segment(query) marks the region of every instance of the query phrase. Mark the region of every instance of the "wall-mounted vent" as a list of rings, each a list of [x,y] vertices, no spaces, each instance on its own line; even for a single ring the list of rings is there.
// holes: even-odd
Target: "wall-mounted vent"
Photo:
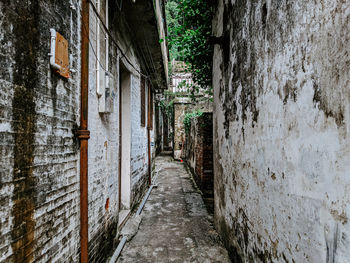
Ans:
[[[55,70],[55,72],[65,78],[70,78],[68,51],[68,41],[60,34],[54,29],[50,29],[51,36],[50,53],[49,52],[50,58],[50,63],[51,67]]]

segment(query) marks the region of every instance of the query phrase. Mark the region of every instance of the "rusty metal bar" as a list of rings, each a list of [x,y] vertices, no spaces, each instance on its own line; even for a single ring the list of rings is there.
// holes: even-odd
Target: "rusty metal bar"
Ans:
[[[89,50],[89,0],[82,0],[82,12],[81,45],[81,89],[80,128],[77,132],[77,136],[80,141],[80,247],[81,245],[80,254],[80,262],[84,263],[88,263],[88,140],[90,137],[90,132],[88,129],[88,80],[89,70],[88,66]]]

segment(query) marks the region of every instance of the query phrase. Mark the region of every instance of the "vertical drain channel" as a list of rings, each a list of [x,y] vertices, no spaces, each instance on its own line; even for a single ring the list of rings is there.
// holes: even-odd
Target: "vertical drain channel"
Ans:
[[[158,176],[159,171],[156,171],[155,174],[156,174],[153,179],[150,187],[142,201],[134,217],[136,217],[140,215],[143,209],[143,208],[149,197],[153,188],[158,186],[155,183]],[[128,238],[127,235],[123,235],[121,241],[120,241],[118,246],[113,254],[112,258],[110,259],[109,263],[115,263],[119,256],[126,243]]]

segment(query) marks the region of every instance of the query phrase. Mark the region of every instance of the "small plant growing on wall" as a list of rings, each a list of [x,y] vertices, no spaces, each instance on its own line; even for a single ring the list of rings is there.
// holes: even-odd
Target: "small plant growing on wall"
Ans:
[[[194,118],[199,117],[203,115],[203,112],[199,110],[198,110],[188,113],[187,112],[184,118],[184,125],[186,133],[189,133],[191,128],[191,120]]]
[[[166,94],[166,99],[160,101],[159,103],[159,107],[160,107],[162,111],[168,118],[171,124],[173,122],[174,110],[173,104],[175,99],[175,97],[173,94],[169,94],[169,92],[164,92],[165,96]]]

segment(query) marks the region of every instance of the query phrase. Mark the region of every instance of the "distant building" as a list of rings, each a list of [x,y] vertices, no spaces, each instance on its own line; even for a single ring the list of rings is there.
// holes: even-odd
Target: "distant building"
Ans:
[[[181,159],[185,153],[184,146],[186,142],[184,123],[184,119],[186,114],[196,110],[199,110],[203,112],[212,112],[212,102],[210,96],[206,93],[207,89],[203,87],[197,87],[196,91],[193,90],[193,86],[197,86],[192,79],[192,75],[183,61],[172,61],[172,73],[170,77],[170,84],[168,90],[174,94],[174,118],[170,133],[173,134],[173,150],[174,158],[177,160]]]
[[[183,93],[185,94],[190,92],[190,87],[194,84],[192,78],[192,74],[186,69],[188,68],[184,62],[180,61],[173,61],[172,64],[172,68],[171,81],[169,86],[169,90],[175,93]]]

